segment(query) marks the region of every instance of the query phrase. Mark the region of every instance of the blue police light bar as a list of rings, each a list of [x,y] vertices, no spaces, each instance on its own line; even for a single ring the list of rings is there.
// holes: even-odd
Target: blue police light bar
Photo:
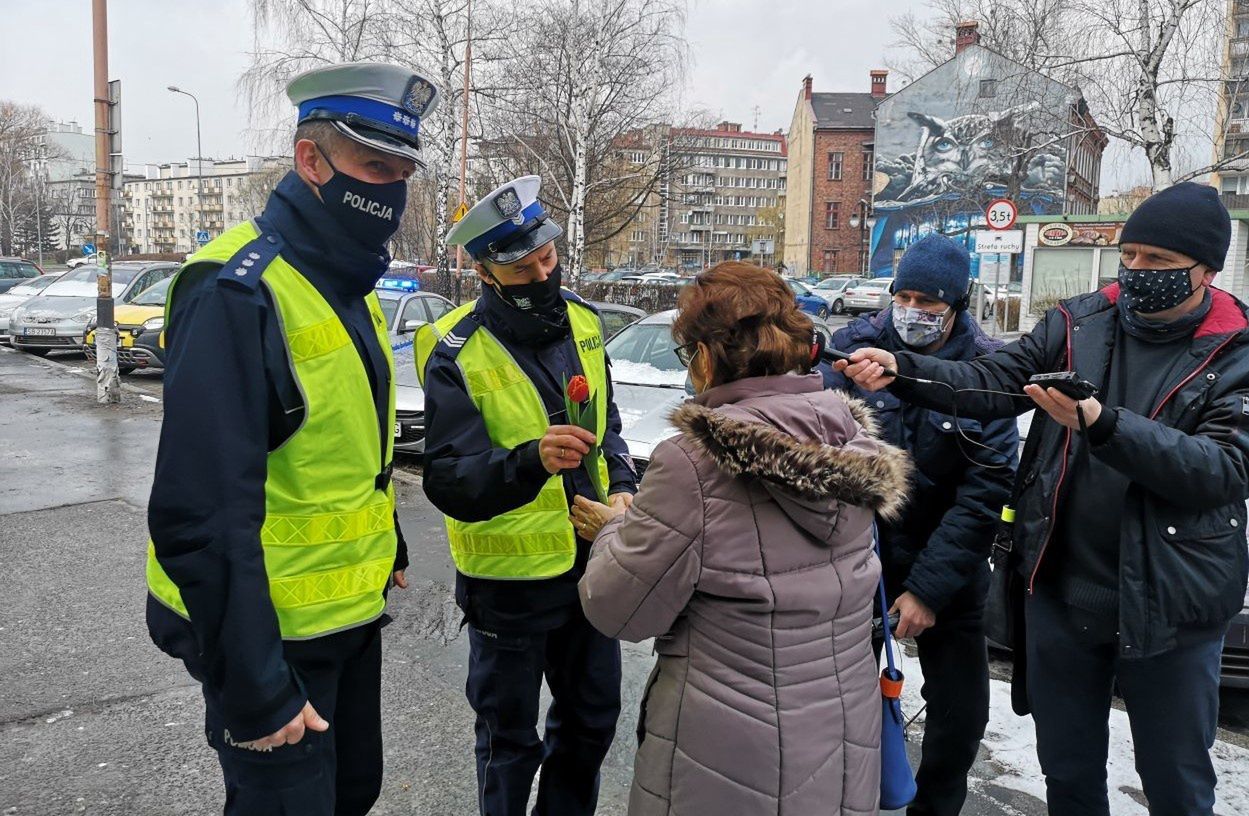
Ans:
[[[383,278],[378,281],[377,288],[398,290],[403,291],[420,291],[420,281],[412,279]]]

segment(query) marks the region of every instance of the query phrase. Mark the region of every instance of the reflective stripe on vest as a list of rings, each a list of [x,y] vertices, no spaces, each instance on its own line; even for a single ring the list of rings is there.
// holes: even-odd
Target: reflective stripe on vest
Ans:
[[[547,481],[533,502],[483,522],[464,522],[449,517],[445,519],[452,557],[458,570],[465,575],[498,579],[539,579],[564,574],[574,565],[576,538],[568,516],[568,502],[561,475],[554,475]],[[551,423],[539,392],[503,344],[487,329],[479,326],[460,347],[455,358],[468,391],[484,421],[493,446],[510,449],[543,436]],[[607,373],[599,319],[591,309],[571,301],[568,309],[576,352],[596,400],[596,426],[601,444],[607,424]],[[440,318],[433,326],[422,326],[415,339],[417,373],[424,382],[424,369],[438,342],[472,311],[476,303],[469,303]],[[602,486],[606,489],[610,482],[604,457],[600,455],[597,465]]]
[[[306,639],[357,626],[380,617],[385,605],[383,591],[393,570],[396,548],[393,489],[377,490],[374,481],[383,464],[389,464],[393,451],[394,398],[391,390],[384,456],[376,408],[365,368],[347,330],[325,300],[300,273],[279,256],[263,272],[260,283],[268,288],[285,338],[294,375],[305,403],[304,422],[282,446],[268,454],[264,521],[258,532],[272,599],[283,639]],[[146,573],[149,590],[158,600],[182,616],[190,617],[177,586],[156,559],[154,545],[149,541]],[[226,261],[258,234],[250,222],[226,232],[189,261]],[[393,382],[393,365],[384,317],[375,294],[366,298]],[[171,303],[178,284],[175,280],[168,295]]]

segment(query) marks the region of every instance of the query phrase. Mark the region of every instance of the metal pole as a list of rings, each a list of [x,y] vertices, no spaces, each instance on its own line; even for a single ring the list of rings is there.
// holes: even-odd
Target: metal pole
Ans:
[[[166,87],[169,91],[189,96],[193,101],[195,106],[197,149],[197,196],[198,200],[197,209],[197,221],[196,232],[203,231],[204,218],[203,214],[204,200],[202,165],[202,152],[200,118],[200,112],[197,97],[191,93],[172,85]],[[196,242],[192,239],[190,248],[193,252]]]
[[[459,204],[461,208],[466,202],[466,177],[470,79],[472,52],[471,13],[471,0],[468,0],[466,8],[466,40],[462,104],[460,173],[459,180]],[[461,298],[461,280],[463,265],[463,246],[456,246],[456,271],[455,302],[459,305]]]
[[[109,118],[110,104],[108,77],[107,0],[92,0],[94,69],[94,91],[96,130],[96,178],[97,318],[95,337],[97,360],[97,402],[102,403],[121,403],[121,392],[117,361],[117,335],[114,318],[114,303],[112,295],[109,204],[111,199]]]
[[[41,163],[36,166],[35,179],[35,194],[37,238],[38,265],[42,268],[44,263],[43,250],[42,216],[41,193],[41,189],[43,182],[43,172]]]

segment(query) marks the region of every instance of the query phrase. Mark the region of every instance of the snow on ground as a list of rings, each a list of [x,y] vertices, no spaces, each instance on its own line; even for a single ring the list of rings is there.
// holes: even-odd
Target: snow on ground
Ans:
[[[1009,683],[991,679],[991,700],[990,719],[983,745],[990,754],[992,766],[1000,769],[1000,774],[990,781],[995,785],[1027,794],[1045,801],[1045,783],[1035,751],[1035,730],[1032,717],[1018,717],[1011,708]],[[1113,707],[1110,712],[1110,753],[1108,761],[1108,783],[1111,813],[1115,816],[1148,816],[1148,810],[1137,801],[1143,798],[1140,779],[1135,769],[1130,728],[1126,712]],[[1249,750],[1220,740],[1215,743],[1212,753],[1218,779],[1215,812],[1218,816],[1245,816],[1249,811]],[[923,679],[918,659],[913,656],[904,656],[901,667],[906,677],[902,702],[905,716],[912,717],[924,707],[920,692]],[[911,740],[922,739],[922,713],[911,728]],[[1137,798],[1125,792],[1130,790]]]

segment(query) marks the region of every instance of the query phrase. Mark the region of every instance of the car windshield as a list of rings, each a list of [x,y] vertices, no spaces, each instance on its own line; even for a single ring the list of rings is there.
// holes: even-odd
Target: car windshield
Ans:
[[[169,288],[175,277],[170,276],[143,291],[130,302],[134,305],[149,306],[165,306]]]
[[[855,289],[887,289],[891,282],[891,279],[876,279],[864,282],[856,286]]]
[[[611,375],[614,382],[622,384],[643,385],[684,388],[687,372],[678,359],[673,349],[676,344],[672,337],[671,324],[666,322],[636,323],[623,329],[607,343],[606,349],[611,361]]]
[[[18,261],[0,261],[0,278],[5,279],[25,279],[39,277],[40,273],[36,267],[29,263]]]
[[[57,279],[56,275],[48,274],[50,275],[44,275],[13,287],[9,290],[9,294],[17,296],[30,296],[37,295],[50,285]]]
[[[54,284],[47,286],[44,295],[62,297],[95,297],[97,292],[97,266],[83,266],[62,275]],[[129,283],[143,271],[143,267],[132,267],[114,266],[112,272],[112,293],[115,298],[119,298]]]
[[[815,288],[819,290],[828,290],[839,291],[845,288],[851,282],[852,278],[827,278],[819,283]]]
[[[376,294],[378,294],[380,306],[384,315],[386,326],[392,326],[399,306],[400,300],[399,296],[380,291]]]

